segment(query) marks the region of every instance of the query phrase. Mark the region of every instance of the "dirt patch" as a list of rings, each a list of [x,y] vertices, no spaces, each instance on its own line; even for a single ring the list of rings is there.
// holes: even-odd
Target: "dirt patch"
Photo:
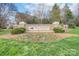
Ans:
[[[47,32],[38,32],[40,33],[36,32],[32,32],[29,34],[44,34],[42,33],[47,34],[55,35],[57,38],[62,39],[69,37],[78,37],[79,35],[73,34],[63,33],[59,33]],[[14,39],[21,36],[26,35],[26,33],[22,34],[14,35],[9,34],[5,35],[0,35],[0,38],[10,39]],[[28,34],[28,33],[27,32],[27,34]]]
[[[60,33],[48,32],[30,32],[33,34],[44,34],[42,33],[47,34],[51,34],[56,36],[57,38],[62,39],[70,37],[78,37],[79,35],[78,34],[74,34],[64,33]]]
[[[62,33],[55,33],[56,37],[60,38],[61,39],[67,38],[70,37],[78,37],[79,35],[74,34]]]
[[[0,38],[4,38],[9,39],[16,38],[18,36],[16,35],[7,34],[5,35],[0,35]]]

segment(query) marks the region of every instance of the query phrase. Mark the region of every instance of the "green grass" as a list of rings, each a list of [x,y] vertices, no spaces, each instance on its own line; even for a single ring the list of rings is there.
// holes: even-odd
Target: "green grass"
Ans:
[[[69,29],[71,30],[67,33],[75,34],[79,34],[79,27],[77,27],[73,29]]]
[[[4,39],[0,39],[0,55],[3,56],[3,55],[8,56],[6,55],[11,56],[19,56],[17,55],[22,56],[64,56],[62,55],[69,56],[77,56],[78,55],[79,57],[79,37],[74,37],[70,38],[66,38],[62,40],[55,42],[50,43],[40,42],[39,43],[35,42],[25,42],[13,40]]]
[[[9,34],[10,34],[10,29],[3,29],[0,31],[0,35]]]

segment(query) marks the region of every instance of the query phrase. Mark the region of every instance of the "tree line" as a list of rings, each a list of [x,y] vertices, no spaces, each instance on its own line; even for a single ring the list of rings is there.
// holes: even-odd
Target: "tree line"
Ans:
[[[21,21],[23,21],[30,24],[51,24],[55,21],[57,21],[61,23],[62,24],[67,24],[71,26],[72,25],[79,26],[79,4],[77,4],[75,8],[74,8],[76,12],[75,11],[75,16],[69,7],[68,4],[65,4],[63,8],[59,8],[61,7],[57,4],[54,4],[54,7],[53,5],[51,11],[50,8],[49,8],[44,4],[38,4],[38,6],[36,10],[34,10],[33,15],[29,15],[31,14],[17,12],[17,8],[14,3],[0,3],[0,28],[5,27],[5,26],[8,21],[12,21],[10,20],[9,19],[11,15],[14,17],[15,17],[15,21],[17,24]],[[16,13],[15,15],[13,12],[14,10]]]
[[[52,10],[45,11],[47,7],[43,4],[39,4],[38,8],[36,9],[38,10],[35,10],[33,15],[31,19],[31,20],[28,21],[30,22],[26,21],[27,23],[31,23],[34,24],[32,23],[37,24],[41,24],[39,23],[44,24],[51,24],[55,21],[57,21],[64,24],[74,24],[78,26],[79,26],[79,4],[77,4],[76,8],[75,6],[75,11],[78,11],[74,13],[76,14],[75,16],[69,7],[68,4],[65,4],[63,8],[61,10],[58,4],[54,4],[54,7],[53,5]],[[49,15],[44,14],[44,12],[49,12]],[[28,19],[25,18],[25,20],[28,20]],[[21,19],[22,21],[22,17],[20,17]],[[21,16],[21,15],[20,14],[20,16]]]

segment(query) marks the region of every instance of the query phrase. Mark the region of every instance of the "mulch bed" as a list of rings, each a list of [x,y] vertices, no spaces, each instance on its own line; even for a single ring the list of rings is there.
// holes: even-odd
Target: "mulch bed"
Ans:
[[[10,34],[4,35],[0,35],[0,38],[10,39],[14,39],[18,38],[18,37],[22,39],[26,38],[26,36],[32,39],[34,40],[32,41],[36,41],[40,42],[46,40],[46,41],[50,41],[58,39],[62,39],[70,37],[78,37],[79,35],[73,34],[64,33],[60,33],[48,32],[30,32],[28,33],[21,34],[15,35]],[[33,36],[34,36],[34,37],[33,38]],[[36,38],[36,36],[37,36],[37,37]],[[50,37],[47,37],[48,36]],[[47,38],[48,38],[48,39],[47,40]],[[52,39],[49,39],[50,38]]]

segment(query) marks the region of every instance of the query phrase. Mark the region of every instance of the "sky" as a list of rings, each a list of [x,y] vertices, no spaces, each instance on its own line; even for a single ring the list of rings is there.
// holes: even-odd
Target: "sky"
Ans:
[[[36,8],[38,4],[37,3],[33,4],[35,3],[18,3],[14,4],[16,5],[18,12],[25,13],[25,12],[28,13],[32,14]],[[75,13],[75,6],[78,4],[74,3],[75,4],[70,3],[68,5],[72,12]],[[50,8],[51,9],[54,4],[55,3],[44,3],[47,7],[48,5],[48,10]],[[62,7],[66,4],[62,3],[64,4],[59,4],[60,8],[64,8]]]

